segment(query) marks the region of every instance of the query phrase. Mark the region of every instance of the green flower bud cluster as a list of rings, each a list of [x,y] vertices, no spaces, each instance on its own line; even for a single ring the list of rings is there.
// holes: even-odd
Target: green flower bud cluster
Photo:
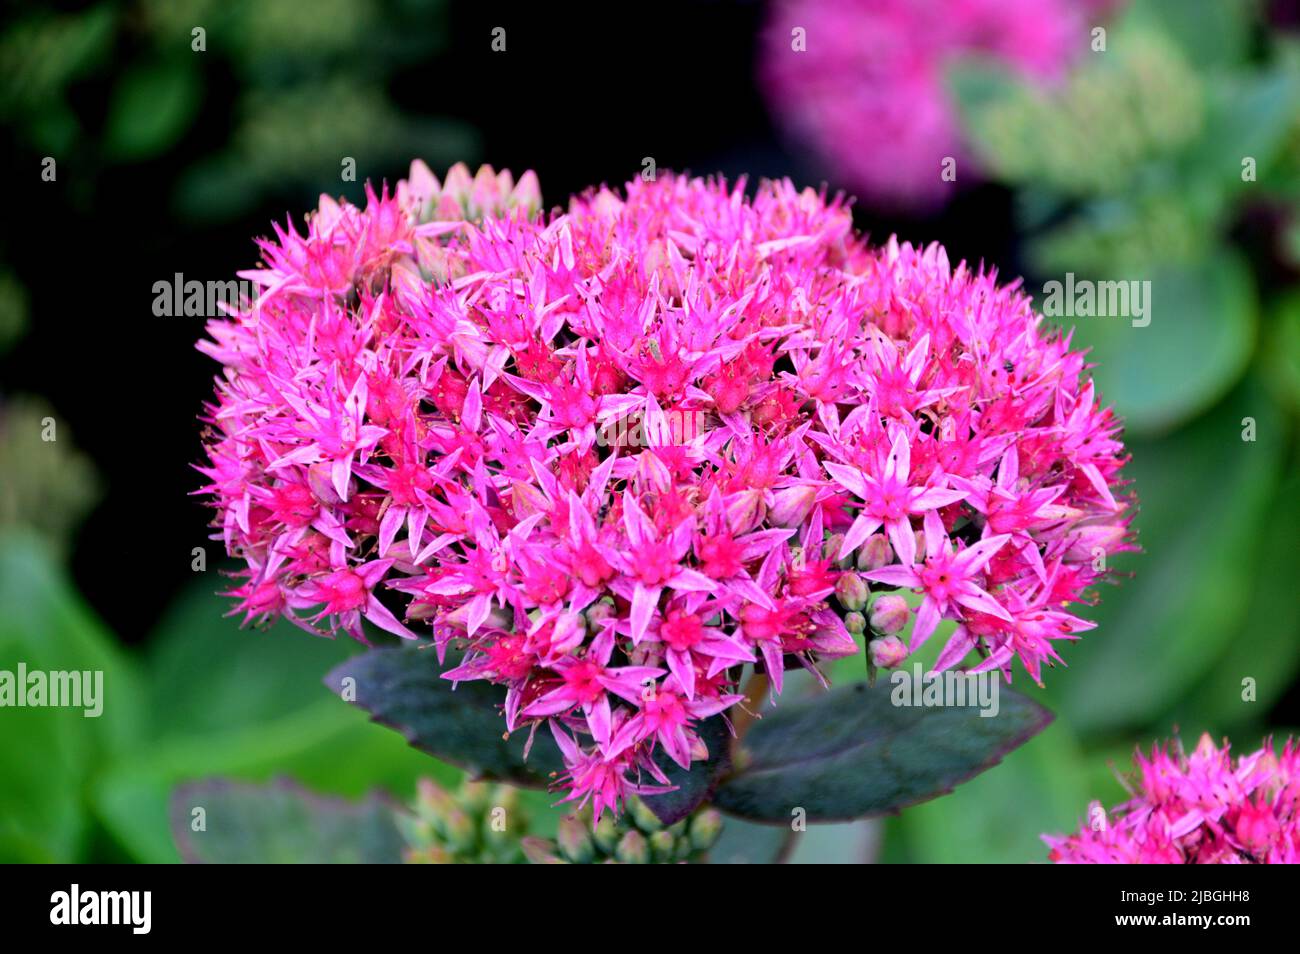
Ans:
[[[401,818],[400,823],[408,845],[404,857],[407,863],[463,864],[522,863],[525,859],[520,843],[528,831],[529,820],[522,808],[518,791],[510,786],[483,782],[464,781],[455,791],[448,791],[429,779],[421,779],[412,814]]]
[[[722,817],[716,809],[701,807],[689,817],[670,826],[664,826],[642,800],[631,798],[624,813],[616,822],[607,812],[593,830],[591,809],[585,809],[561,819],[555,840],[526,838],[523,849],[529,860],[536,864],[583,864],[606,863],[641,864],[701,863],[721,833]]]
[[[474,176],[464,163],[457,163],[449,171],[441,184],[428,167],[418,159],[412,164],[408,187],[420,198],[419,217],[421,222],[463,219],[476,222],[486,215],[501,216],[514,209],[520,209],[530,218],[540,210],[542,200],[537,177],[531,170],[524,173],[517,184],[508,169],[498,173],[489,165],[482,165]]]
[[[1106,194],[1129,185],[1151,158],[1172,154],[1199,136],[1205,121],[1205,89],[1191,65],[1161,33],[1149,30],[1116,28],[1112,50],[1085,59],[1060,86],[1046,88],[1002,79],[998,94],[969,107],[965,118],[976,139],[976,150],[983,166],[1004,181],[1031,182],[1076,195]]]

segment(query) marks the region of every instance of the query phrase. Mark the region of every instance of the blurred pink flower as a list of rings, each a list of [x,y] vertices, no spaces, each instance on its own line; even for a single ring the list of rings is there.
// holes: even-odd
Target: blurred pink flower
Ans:
[[[940,176],[946,158],[956,159],[958,181],[967,182],[975,170],[961,139],[958,119],[946,86],[946,68],[964,57],[983,57],[999,61],[1029,80],[1052,82],[1089,49],[1094,18],[1107,6],[1106,0],[787,0],[775,4],[761,42],[759,80],[778,119],[798,143],[821,157],[834,182],[878,206],[925,210],[949,199],[957,184]]]
[[[1096,802],[1090,807],[1088,819],[1074,835],[1044,836],[1053,862],[1095,864],[1169,863],[1174,864],[1300,864],[1300,753],[1294,740],[1288,740],[1279,753],[1271,740],[1262,749],[1232,760],[1226,743],[1220,749],[1206,733],[1189,756],[1176,741],[1172,748],[1156,746],[1148,759],[1139,751],[1135,757],[1137,771],[1132,781],[1133,798],[1107,813]]]

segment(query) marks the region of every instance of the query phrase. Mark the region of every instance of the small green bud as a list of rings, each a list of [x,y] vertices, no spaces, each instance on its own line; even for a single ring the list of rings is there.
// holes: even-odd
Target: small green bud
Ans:
[[[533,864],[564,864],[568,863],[557,855],[554,850],[554,843],[546,839],[533,836],[522,838],[521,845],[522,851],[529,862]]]
[[[886,635],[897,634],[905,627],[910,616],[910,609],[903,596],[895,594],[882,594],[875,599],[870,611],[870,623],[873,630]]]
[[[894,554],[887,538],[884,534],[873,534],[862,544],[858,551],[856,562],[857,569],[864,572],[879,569],[891,563],[894,558]]]
[[[459,802],[463,808],[474,813],[481,813],[490,804],[493,785],[485,782],[466,780],[461,785]]]
[[[824,558],[834,561],[837,566],[841,568],[847,568],[848,563],[851,562],[851,555],[847,556],[843,559],[840,559],[839,554],[844,538],[843,534],[836,533],[827,535],[823,548]]]
[[[844,618],[844,624],[849,633],[853,635],[859,635],[866,631],[866,619],[861,612],[848,612]]]
[[[881,637],[870,642],[868,646],[868,655],[871,665],[879,668],[892,669],[902,664],[908,656],[908,650],[905,644],[896,636],[891,635]]]
[[[603,813],[594,830],[592,837],[597,847],[605,854],[612,854],[619,837],[618,827],[608,813]]]
[[[654,863],[660,864],[672,862],[675,857],[677,840],[669,831],[661,829],[650,835],[648,839]]]
[[[591,863],[594,857],[595,850],[589,830],[589,824],[574,814],[561,819],[557,827],[556,842],[560,852],[569,862],[583,864]]]
[[[692,819],[690,825],[690,838],[692,846],[696,851],[707,851],[717,840],[721,833],[723,821],[722,814],[715,809],[709,808],[698,812]]]
[[[605,620],[616,615],[613,601],[607,598],[603,598],[588,608],[584,613],[587,621],[593,629]]]
[[[647,864],[650,860],[649,846],[645,836],[638,831],[633,830],[625,833],[619,841],[614,854],[618,861],[625,864]]]
[[[416,808],[421,817],[429,819],[436,819],[456,806],[454,799],[433,780],[426,778],[421,778],[417,784],[417,795]]]
[[[648,834],[659,830],[663,827],[662,823],[645,802],[639,798],[631,798],[627,804],[628,813],[632,821],[639,830]]]
[[[848,611],[860,611],[866,607],[870,594],[869,588],[863,579],[856,572],[844,572],[836,582],[835,594],[841,605]]]
[[[453,850],[467,850],[475,844],[475,826],[471,816],[457,806],[445,813],[442,819],[441,832],[443,838]]]

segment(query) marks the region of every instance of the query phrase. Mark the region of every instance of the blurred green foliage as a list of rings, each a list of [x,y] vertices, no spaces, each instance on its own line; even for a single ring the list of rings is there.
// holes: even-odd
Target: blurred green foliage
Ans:
[[[0,401],[0,530],[24,528],[37,534],[57,553],[66,553],[73,531],[102,495],[94,466],[89,457],[76,448],[67,425],[43,399],[24,394]]]
[[[307,15],[298,0],[104,0],[74,13],[36,7],[15,19],[0,39],[0,122],[15,127],[27,147],[78,166],[77,185],[85,202],[97,168],[152,160],[191,142],[202,145],[200,156],[180,178],[173,200],[180,214],[199,220],[227,219],[253,210],[268,191],[295,188],[338,191],[344,158],[354,159],[360,182],[375,168],[401,167],[419,155],[438,168],[476,157],[476,132],[465,123],[399,108],[395,89],[401,69],[436,55],[444,41],[446,10],[443,0],[318,0]]]
[[[355,797],[377,787],[409,799],[421,774],[452,782],[460,774],[409,748],[399,735],[370,724],[364,714],[340,702],[321,683],[322,674],[359,647],[340,641],[314,640],[283,624],[268,631],[242,630],[227,616],[228,602],[213,593],[215,577],[203,574],[151,635],[143,655],[123,650],[76,593],[47,545],[32,536],[9,533],[0,542],[0,669],[14,671],[21,661],[31,670],[104,670],[103,716],[85,719],[80,709],[5,709],[0,730],[0,858],[7,860],[104,860],[116,857],[153,862],[178,860],[168,823],[168,799],[176,785],[218,775],[257,781],[287,774],[317,792]]]

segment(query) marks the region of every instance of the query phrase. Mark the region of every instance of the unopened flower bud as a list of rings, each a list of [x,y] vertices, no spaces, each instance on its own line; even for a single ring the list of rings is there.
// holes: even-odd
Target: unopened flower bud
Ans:
[[[672,862],[675,856],[677,840],[672,833],[666,830],[659,830],[650,835],[648,840],[652,858],[654,862],[660,864]]]
[[[439,211],[444,218],[453,218],[467,207],[470,194],[473,187],[473,179],[466,164],[460,162],[451,167],[444,181],[440,201]]]
[[[844,618],[844,624],[849,633],[856,636],[862,634],[866,629],[866,619],[861,612],[848,612]]]
[[[551,638],[550,647],[552,651],[558,654],[567,654],[580,645],[587,635],[586,621],[580,613],[566,611],[559,614],[555,620]]]
[[[342,502],[333,483],[332,474],[333,465],[331,461],[323,461],[310,465],[307,469],[307,481],[314,495],[324,504],[328,506],[334,506]],[[347,488],[350,494],[353,484],[350,480]]]
[[[405,614],[408,621],[422,621],[434,618],[437,615],[440,608],[438,605],[431,602],[419,600],[413,600],[408,606]]]
[[[697,851],[705,851],[712,847],[720,835],[723,822],[722,816],[717,810],[710,808],[699,812],[690,820],[689,833],[692,847]]]
[[[455,803],[451,796],[435,782],[428,778],[420,778],[417,783],[417,793],[416,808],[421,816],[427,818],[437,818],[455,808]]]
[[[838,556],[844,540],[844,535],[836,533],[828,535],[823,546],[823,558],[835,562],[838,567],[840,563]]]
[[[890,564],[894,558],[894,554],[887,538],[884,534],[872,534],[860,547],[857,554],[856,566],[860,571],[867,572],[878,569]]]
[[[884,594],[877,597],[872,605],[869,618],[872,629],[882,634],[891,635],[900,632],[906,625],[910,616],[910,609],[904,597],[896,594]]]
[[[617,615],[612,601],[607,598],[603,598],[585,610],[586,619],[593,629],[597,630],[602,622]]]
[[[766,507],[761,490],[753,489],[740,491],[732,495],[726,505],[726,512],[728,527],[732,534],[739,535],[751,531],[763,521],[766,514]]]
[[[812,509],[816,501],[817,489],[810,486],[796,486],[777,491],[774,495],[774,501],[768,512],[768,520],[774,527],[795,528],[800,526]]]
[[[836,582],[835,591],[836,598],[845,609],[852,612],[859,611],[865,608],[870,595],[869,589],[866,583],[857,573],[844,572]]]
[[[468,850],[473,846],[475,839],[475,826],[473,821],[467,813],[459,807],[455,807],[443,815],[441,819],[441,834],[444,841],[454,850]]]
[[[868,655],[872,665],[879,668],[892,669],[898,667],[908,656],[907,646],[896,636],[891,635],[878,638],[871,641],[868,646]]]
[[[597,846],[606,854],[612,853],[619,837],[618,828],[609,813],[603,813],[592,832],[592,836]]]
[[[490,804],[494,786],[487,782],[470,780],[466,779],[461,785],[459,796],[459,801],[462,808],[473,813],[482,813]]]
[[[521,840],[521,848],[528,861],[533,864],[563,864],[568,863],[555,853],[553,843],[547,839],[529,835]]]
[[[663,828],[662,823],[646,803],[638,798],[628,799],[627,806],[628,813],[637,828],[644,832],[653,832]]]
[[[614,853],[618,861],[625,864],[649,864],[650,857],[649,846],[645,836],[638,831],[633,830],[625,833],[618,843]]]
[[[522,208],[526,216],[530,218],[540,210],[542,203],[542,198],[538,178],[532,170],[527,170],[520,178],[511,195],[510,202],[513,207]]]
[[[578,816],[570,815],[561,819],[557,825],[556,840],[560,853],[570,862],[581,864],[591,863],[594,856],[594,848],[588,823]]]
[[[492,166],[485,164],[479,168],[472,182],[470,197],[470,214],[474,219],[488,213],[496,211],[500,207],[513,185],[512,179],[501,182]],[[501,186],[506,186],[506,195],[502,195]],[[502,175],[509,176],[508,172]]]

